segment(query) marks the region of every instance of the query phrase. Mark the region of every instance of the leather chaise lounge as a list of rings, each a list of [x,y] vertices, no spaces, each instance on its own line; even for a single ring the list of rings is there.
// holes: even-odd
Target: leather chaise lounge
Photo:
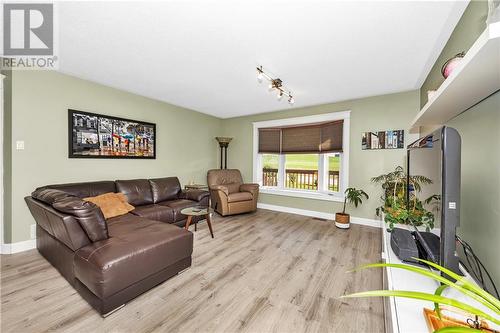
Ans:
[[[174,276],[191,265],[191,256],[193,248],[193,237],[192,233],[178,226],[184,226],[186,217],[180,213],[181,209],[192,206],[208,205],[209,192],[196,190],[190,191],[182,191],[178,180],[175,176],[166,178],[107,181],[69,184],[49,185],[37,189],[25,200],[37,224],[37,249],[81,295],[90,304],[102,315],[109,313],[146,291]],[[122,192],[135,209],[129,213],[105,220],[101,209],[93,203],[82,199],[111,192]]]

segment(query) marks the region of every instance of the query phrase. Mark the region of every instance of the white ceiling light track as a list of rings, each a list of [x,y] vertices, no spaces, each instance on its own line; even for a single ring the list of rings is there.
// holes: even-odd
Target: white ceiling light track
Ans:
[[[295,101],[290,91],[285,88],[281,79],[277,78],[276,79],[272,78],[269,74],[265,73],[262,67],[263,66],[256,67],[257,71],[257,79],[260,84],[262,82],[264,78],[270,82],[269,87],[269,91],[271,91],[275,90],[279,93],[277,93],[277,98],[279,101],[282,100],[283,96],[287,96],[289,105],[294,105]]]

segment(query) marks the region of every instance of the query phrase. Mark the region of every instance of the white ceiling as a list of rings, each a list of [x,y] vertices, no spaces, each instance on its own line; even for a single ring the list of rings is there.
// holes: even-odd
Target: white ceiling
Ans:
[[[211,0],[185,1],[164,2],[64,2],[58,4],[60,41],[59,48],[61,72],[223,118],[259,113],[290,108],[285,99],[278,103],[274,93],[268,92],[266,84],[257,83],[255,67],[260,64],[268,71],[282,79],[295,97],[295,108],[357,98],[410,90],[419,88],[446,42],[467,5],[466,1],[335,2],[329,1],[267,1]]]

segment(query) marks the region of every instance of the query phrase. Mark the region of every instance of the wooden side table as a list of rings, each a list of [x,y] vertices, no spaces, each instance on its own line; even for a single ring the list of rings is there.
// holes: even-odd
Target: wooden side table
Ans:
[[[189,207],[181,210],[181,214],[186,215],[187,217],[186,226],[185,224],[185,229],[188,230],[190,225],[192,221],[193,216],[206,216],[207,223],[211,234],[211,237],[214,238],[214,236],[211,221],[211,216],[210,216],[213,211],[213,209],[209,207]]]

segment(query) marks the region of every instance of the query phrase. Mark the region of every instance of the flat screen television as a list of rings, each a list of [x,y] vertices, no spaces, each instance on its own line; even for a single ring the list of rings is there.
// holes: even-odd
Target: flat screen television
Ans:
[[[456,229],[460,222],[460,192],[461,170],[461,139],[456,129],[444,126],[430,134],[420,138],[407,147],[407,171],[408,179],[407,204],[414,194],[422,202],[425,209],[431,211],[434,215],[434,226],[439,229],[439,253],[431,253],[429,258],[436,263],[458,274],[462,275],[459,269],[459,260],[456,250]],[[433,182],[422,186],[418,192],[411,184],[410,177],[420,175],[428,178]],[[424,249],[430,252],[431,244],[427,244],[425,239],[415,226],[415,236],[420,244]],[[435,198],[432,203],[426,204],[425,199],[431,196]]]

